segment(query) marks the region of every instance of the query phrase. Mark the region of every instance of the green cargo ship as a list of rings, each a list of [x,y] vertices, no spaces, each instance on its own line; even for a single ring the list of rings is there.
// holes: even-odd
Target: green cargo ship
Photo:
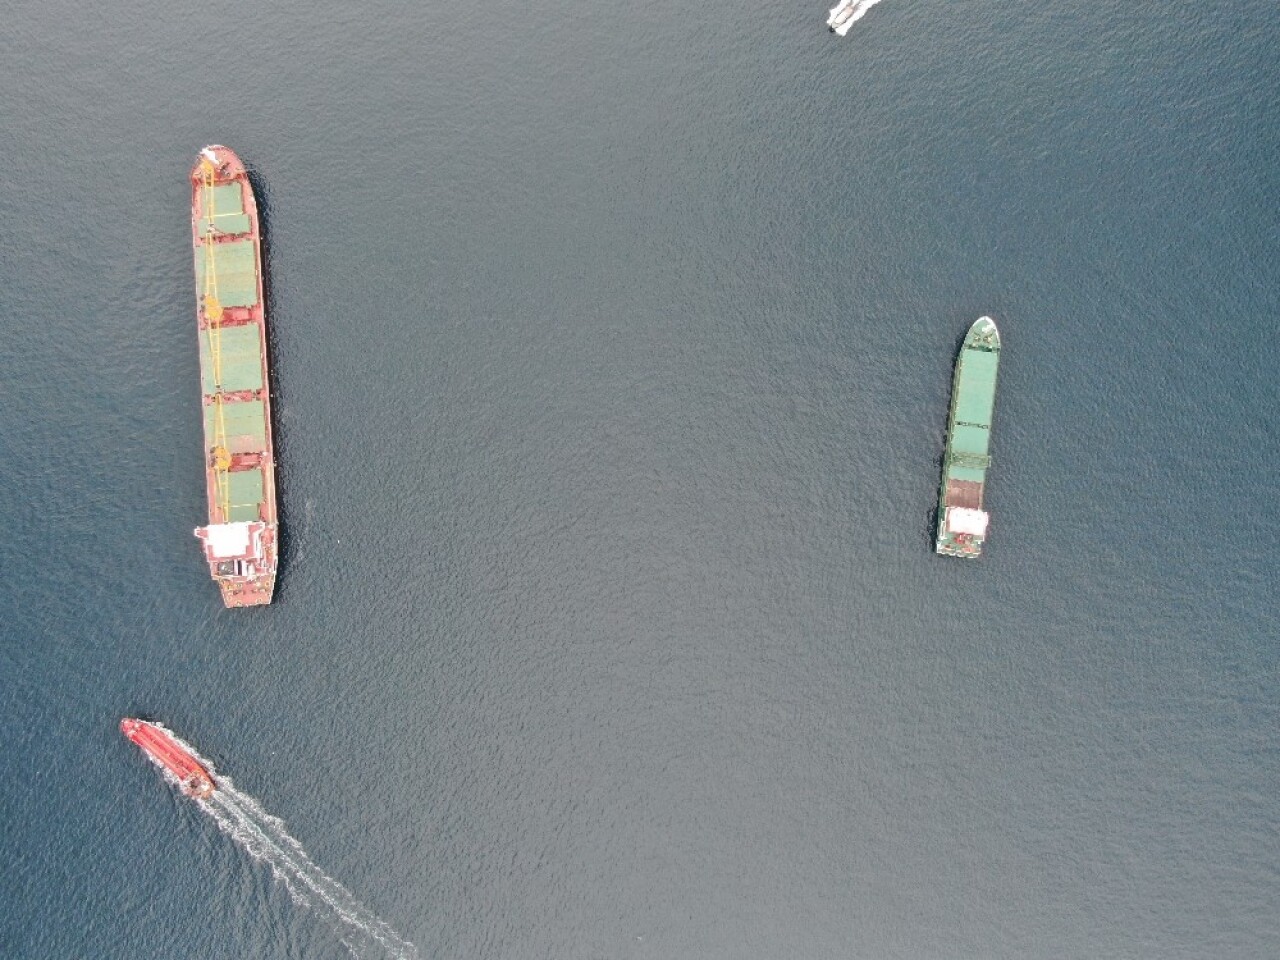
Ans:
[[[967,333],[956,364],[940,495],[936,549],[939,554],[972,558],[980,555],[986,536],[989,517],[984,508],[984,489],[987,469],[990,465],[989,447],[1000,347],[999,333],[991,317],[982,317],[975,322]]]

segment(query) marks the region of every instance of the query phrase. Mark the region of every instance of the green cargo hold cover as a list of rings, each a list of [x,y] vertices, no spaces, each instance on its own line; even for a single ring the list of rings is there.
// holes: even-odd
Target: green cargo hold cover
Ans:
[[[231,454],[263,451],[266,447],[266,421],[264,405],[260,400],[222,403],[222,420],[225,427],[226,448]],[[205,435],[210,446],[216,444],[217,404],[212,403],[205,406]]]
[[[951,448],[953,454],[962,453],[983,456],[987,455],[990,436],[990,432],[987,428],[958,423],[952,431]]]
[[[219,345],[221,392],[231,392],[262,389],[263,385],[263,367],[259,326],[252,324],[220,327],[200,331],[199,338],[202,390],[204,394],[212,394],[218,391],[219,384],[215,383],[211,349],[213,342]]]
[[[226,243],[203,244],[194,251],[197,294],[202,295],[206,294],[205,279],[205,262],[211,247],[214,264],[212,292],[222,306],[251,306],[257,303],[257,267],[253,240],[243,240]]]
[[[952,431],[946,474],[949,479],[980,483],[984,482],[986,468],[989,462],[987,455],[990,432],[986,428],[957,423]]]
[[[213,227],[218,233],[226,235],[236,235],[248,233],[251,225],[247,214],[218,214],[212,222]],[[207,233],[208,221],[205,220],[203,232]]]
[[[238,214],[244,214],[242,187],[239,182],[202,188],[201,199],[205,214],[218,216]]]
[[[202,188],[202,219],[198,228],[200,233],[207,233],[210,223],[219,233],[233,235],[249,232],[250,227],[249,216],[244,212],[242,190],[238,183]]]
[[[963,353],[957,387],[955,420],[960,423],[967,423],[990,427],[994,404],[996,372],[998,365],[998,354],[979,350],[966,349]]]
[[[949,479],[968,482],[981,483],[985,482],[985,470],[961,466],[954,464],[949,464],[946,471],[946,475]]]
[[[227,519],[231,522],[257,520],[260,516],[260,506],[264,497],[264,481],[261,469],[256,467],[249,470],[231,472],[227,474],[229,489],[229,515]]]

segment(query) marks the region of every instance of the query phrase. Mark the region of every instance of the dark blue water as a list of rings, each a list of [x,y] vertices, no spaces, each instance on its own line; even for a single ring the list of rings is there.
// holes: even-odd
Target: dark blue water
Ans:
[[[824,31],[825,2],[730,9],[718,4],[209,4],[138,2],[103,8],[53,0],[8,11],[0,37],[0,477],[0,649],[5,733],[0,746],[0,955],[7,957],[347,957],[340,935],[158,777],[115,729],[121,715],[143,713],[169,722],[289,827],[315,861],[428,958],[1260,958],[1280,955],[1280,609],[1274,573],[1280,516],[1276,317],[1280,317],[1280,10],[1272,0],[1084,5],[887,0],[838,41]],[[190,530],[204,519],[186,172],[205,142],[228,143],[253,167],[267,224],[285,556],[275,605],[260,611],[223,611]],[[931,528],[952,362],[963,330],[988,312],[1004,333],[986,557],[973,564],[933,556]]]

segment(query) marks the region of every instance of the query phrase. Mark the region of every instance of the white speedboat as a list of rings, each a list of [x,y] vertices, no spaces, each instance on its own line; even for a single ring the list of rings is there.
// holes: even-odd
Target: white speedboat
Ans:
[[[855,19],[855,13],[861,5],[861,0],[843,0],[830,10],[827,23],[829,30],[840,36],[846,35]]]
[[[867,14],[881,0],[843,0],[830,11],[827,23],[831,31],[841,36],[845,36],[853,24]]]

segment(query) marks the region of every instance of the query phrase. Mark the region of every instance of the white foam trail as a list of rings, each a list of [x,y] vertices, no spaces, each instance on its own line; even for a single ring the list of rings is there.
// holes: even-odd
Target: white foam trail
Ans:
[[[217,789],[207,797],[196,800],[197,805],[212,817],[222,831],[232,838],[249,854],[266,865],[285,886],[294,902],[313,911],[335,929],[354,957],[361,960],[388,957],[398,960],[419,960],[416,946],[397,935],[392,928],[356,899],[354,895],[315,864],[297,839],[290,834],[282,820],[267,813],[256,800],[238,789],[229,777],[217,775],[212,764],[189,745],[168,731],[173,738],[199,760],[214,779]],[[177,779],[161,767],[169,781],[177,785]]]

